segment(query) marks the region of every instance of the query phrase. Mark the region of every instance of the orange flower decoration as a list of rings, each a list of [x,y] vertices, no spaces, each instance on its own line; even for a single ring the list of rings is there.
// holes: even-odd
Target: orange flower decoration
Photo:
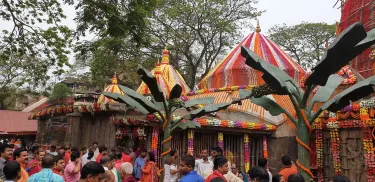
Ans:
[[[221,122],[221,126],[224,127],[228,127],[228,120],[222,120]]]
[[[352,104],[352,107],[353,111],[359,111],[360,109],[360,105],[358,104]]]

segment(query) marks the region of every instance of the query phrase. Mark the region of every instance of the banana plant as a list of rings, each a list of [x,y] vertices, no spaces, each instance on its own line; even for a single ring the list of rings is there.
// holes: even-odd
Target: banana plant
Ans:
[[[331,96],[342,81],[342,77],[336,74],[341,68],[347,64],[354,58],[375,43],[375,28],[367,33],[361,23],[355,23],[343,31],[333,42],[328,48],[325,54],[315,67],[305,82],[306,89],[304,90],[288,75],[280,69],[265,61],[250,50],[243,46],[241,50],[241,54],[246,60],[247,65],[263,73],[262,77],[266,84],[256,87],[251,90],[240,90],[240,98],[243,99],[249,98],[253,103],[258,105],[269,111],[274,116],[284,113],[294,124],[297,129],[298,155],[298,159],[296,163],[299,167],[299,171],[304,177],[307,182],[312,175],[310,170],[309,149],[309,139],[311,130],[311,126],[316,118],[325,110],[335,112],[350,104],[351,101],[356,101],[374,92],[375,80],[375,75],[360,82],[359,82],[332,98]],[[296,115],[290,113],[274,101],[265,96],[271,94],[288,95],[294,107]],[[323,106],[314,113],[313,108],[317,102],[324,102]],[[321,86],[313,96],[312,92],[316,86]]]
[[[105,96],[111,98],[116,101],[121,103],[125,103],[132,107],[137,109],[144,114],[154,114],[159,121],[160,125],[159,125],[164,134],[162,144],[162,149],[163,153],[161,155],[163,164],[171,149],[171,141],[172,137],[171,133],[177,128],[183,129],[200,127],[199,123],[192,120],[196,118],[225,109],[232,104],[240,104],[241,100],[240,99],[236,99],[231,102],[217,104],[213,104],[215,98],[211,97],[195,99],[184,101],[181,99],[182,87],[177,84],[173,87],[169,94],[169,98],[166,98],[165,95],[160,88],[155,77],[146,69],[139,65],[137,72],[141,79],[148,87],[151,93],[153,99],[150,100],[136,91],[124,86],[120,85],[120,89],[125,93],[124,95],[108,92],[103,93]],[[187,111],[186,115],[177,117],[173,117],[174,112],[179,109],[183,109]],[[198,109],[197,105],[206,105]]]

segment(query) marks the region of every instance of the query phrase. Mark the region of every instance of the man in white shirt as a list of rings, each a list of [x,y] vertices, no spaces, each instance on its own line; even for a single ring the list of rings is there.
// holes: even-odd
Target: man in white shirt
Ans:
[[[109,181],[116,181],[114,182],[118,181],[116,177],[118,175],[114,173],[113,173],[112,169],[113,169],[115,164],[113,159],[108,155],[106,155],[101,158],[100,163],[103,167],[106,172],[106,174],[109,178],[110,177]],[[112,175],[108,175],[109,174],[113,174]],[[110,173],[107,172],[108,170]]]
[[[55,145],[51,145],[51,149],[48,153],[54,156],[57,156],[58,154],[56,150],[56,146]]]
[[[208,159],[208,151],[207,149],[203,149],[201,152],[201,155],[202,159],[197,161],[197,169],[196,169],[198,174],[202,176],[205,176],[205,171],[209,170],[213,171],[213,166],[214,168],[213,162]]]
[[[268,172],[270,179],[269,177],[270,180],[268,181],[272,182],[272,176],[271,172],[266,168],[268,168],[268,160],[264,158],[259,158],[258,161],[258,166],[263,167],[266,169],[267,169],[267,173]]]

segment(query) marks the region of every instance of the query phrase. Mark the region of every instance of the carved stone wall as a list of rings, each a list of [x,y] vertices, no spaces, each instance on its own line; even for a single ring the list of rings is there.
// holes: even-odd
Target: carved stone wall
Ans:
[[[362,139],[362,131],[359,127],[358,129],[339,129],[340,141],[340,150],[341,170],[341,174],[345,176],[349,177],[352,182],[360,182],[367,181],[365,165],[363,148]],[[323,174],[325,181],[329,181],[329,179],[333,176],[334,172],[331,148],[331,144],[329,130],[323,131]]]

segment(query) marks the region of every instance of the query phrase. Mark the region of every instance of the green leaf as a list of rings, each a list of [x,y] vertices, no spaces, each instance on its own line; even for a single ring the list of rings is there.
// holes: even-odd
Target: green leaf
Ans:
[[[186,108],[201,104],[205,105],[208,104],[213,104],[215,99],[215,97],[205,97],[203,98],[199,98],[186,101],[184,104]]]
[[[200,128],[201,126],[199,122],[197,122],[189,120],[189,121],[184,122],[180,122],[178,125],[178,127],[184,130],[190,128]]]
[[[182,87],[178,84],[176,84],[172,89],[170,93],[170,97],[169,98],[170,100],[180,98],[182,91]]]
[[[264,108],[265,110],[269,111],[272,116],[276,116],[284,112],[284,110],[281,106],[271,99],[266,96],[262,96],[264,97],[257,98],[253,97],[251,98],[251,102]]]
[[[223,103],[211,105],[206,106],[202,108],[200,108],[190,112],[190,117],[187,117],[191,119],[192,119],[200,117],[210,113],[216,112],[221,110],[225,109],[231,105],[231,103],[227,102],[228,103]]]
[[[138,65],[137,74],[141,76],[141,79],[148,87],[156,102],[163,102],[165,99],[164,95],[159,86],[156,79],[148,70],[144,68],[140,65]]]
[[[316,67],[313,68],[313,72],[311,74],[306,80],[305,84],[306,86],[315,85],[326,85],[329,76],[337,72],[350,61],[369,47],[375,43],[375,35],[373,29],[367,34],[364,28],[361,23],[355,23],[350,26],[341,33],[334,41],[329,47],[327,51],[318,63]]]
[[[140,94],[134,90],[131,89],[121,85],[119,85],[120,89],[126,94],[130,97],[132,98],[145,108],[145,109],[151,113],[153,113],[158,111],[157,108],[154,103],[153,103],[148,99],[144,96]]]
[[[287,95],[291,92],[289,92],[290,88],[287,86],[287,82],[289,82],[294,86],[296,90],[300,90],[300,89],[297,83],[288,75],[285,72],[271,64],[263,60],[257,55],[252,51],[243,46],[241,48],[241,54],[245,59],[246,57],[246,64],[254,69],[255,69],[262,72],[263,73],[262,77],[265,82],[273,88],[276,92],[276,94],[283,95]]]
[[[240,89],[239,91],[239,95],[241,99],[243,99],[247,98],[251,96],[252,92],[251,90],[244,89]]]
[[[326,85],[325,86],[318,89],[313,98],[310,102],[310,107],[308,108],[312,109],[314,105],[315,102],[324,102],[328,101],[328,100],[337,87],[339,86],[344,79],[344,78],[336,74],[332,75],[331,75],[328,80]]]
[[[110,92],[103,92],[103,96],[104,95],[109,98],[111,98],[116,101],[121,103],[125,103],[137,109],[142,113],[144,114],[148,114],[151,113],[147,110],[140,104],[135,100],[130,97],[129,96],[116,93]]]
[[[350,104],[350,101],[354,102],[374,92],[375,80],[375,76],[372,76],[352,86],[344,91],[340,93],[330,100],[323,105],[320,109],[323,110],[327,110],[333,112],[335,112],[341,109]]]

